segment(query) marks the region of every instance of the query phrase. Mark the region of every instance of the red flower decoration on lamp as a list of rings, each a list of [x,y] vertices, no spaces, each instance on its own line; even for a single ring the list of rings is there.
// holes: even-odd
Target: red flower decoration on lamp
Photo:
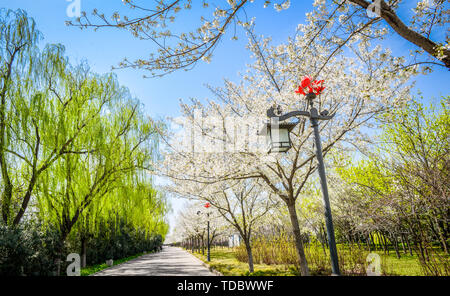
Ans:
[[[211,208],[211,204],[208,202],[203,206],[208,209],[210,206]]]
[[[295,92],[299,94],[305,95],[311,93],[315,93],[315,94],[320,96],[321,92],[326,88],[323,86],[324,80],[314,80],[313,82],[310,76],[304,76],[306,77],[302,78],[301,83],[297,90]]]

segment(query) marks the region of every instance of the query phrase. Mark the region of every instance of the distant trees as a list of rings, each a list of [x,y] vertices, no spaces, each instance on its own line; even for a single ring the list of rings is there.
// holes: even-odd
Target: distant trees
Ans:
[[[157,234],[163,237],[167,231],[167,224],[164,218],[168,208],[165,197],[154,188],[149,172],[153,171],[153,161],[157,155],[158,141],[157,124],[145,115],[139,102],[131,97],[129,90],[121,86],[113,74],[100,75],[92,74],[85,62],[73,67],[64,55],[64,47],[60,45],[46,45],[42,51],[38,47],[39,34],[33,20],[23,11],[0,10],[0,162],[1,170],[0,187],[1,225],[15,227],[27,224],[38,224],[44,228],[52,228],[58,231],[60,245],[56,252],[61,259],[64,244],[68,238],[81,240],[82,255],[86,255],[86,244],[98,231],[101,223],[122,223],[141,232],[148,238]],[[74,237],[73,232],[80,234]]]
[[[228,228],[222,216],[218,213],[217,209],[213,208],[206,209],[204,206],[206,203],[198,200],[185,206],[179,214],[175,226],[174,224],[173,236],[176,241],[182,243],[183,246],[188,248],[193,251],[195,250],[200,251],[204,254],[209,240],[210,247],[219,238],[226,236],[229,233]],[[210,225],[209,232],[209,239],[207,233],[207,228],[208,220]]]
[[[448,181],[450,177],[450,136],[449,97],[443,97],[439,105],[426,108],[416,101],[410,102],[405,108],[394,110],[383,117],[384,122],[381,142],[368,159],[338,170],[340,177],[334,187],[341,191],[336,196],[336,205],[339,214],[335,217],[343,227],[339,231],[356,240],[363,238],[369,243],[375,239],[371,236],[376,235],[384,246],[393,245],[398,256],[400,256],[399,244],[416,250],[427,272],[437,275],[449,274],[449,264],[434,251],[434,245],[438,245],[448,255],[450,232],[448,227],[450,220],[450,186]],[[439,260],[440,265],[432,264]]]
[[[365,258],[369,252],[384,251],[385,255],[392,251],[399,258],[405,255],[418,256],[424,275],[448,275],[450,271],[448,262],[449,240],[449,211],[450,207],[449,162],[450,136],[449,97],[443,97],[438,104],[427,108],[416,100],[408,101],[404,107],[392,110],[379,116],[380,134],[373,138],[374,143],[363,150],[365,154],[350,154],[341,150],[335,150],[329,154],[329,176],[333,213],[339,247],[340,264],[346,274],[365,274]],[[289,215],[285,207],[264,207],[272,201],[263,191],[255,190],[249,179],[212,183],[208,183],[205,178],[203,183],[176,179],[168,190],[197,199],[208,201],[225,217],[226,223],[239,231],[244,243],[234,254],[238,260],[249,263],[249,269],[252,273],[252,254],[256,255],[256,262],[270,264],[300,264],[299,258],[294,258],[295,246],[289,224]],[[326,272],[329,266],[326,248],[327,241],[322,207],[318,192],[314,188],[315,179],[310,178],[296,204],[307,258],[312,260],[311,266],[314,274]],[[199,221],[195,215],[183,215],[185,231],[194,229],[191,223]],[[318,247],[317,240],[322,244],[323,254]],[[248,223],[257,219],[258,223],[252,226]]]
[[[252,180],[242,180],[238,181],[217,183],[213,185],[204,185],[193,182],[187,185],[185,181],[175,181],[173,185],[167,187],[167,190],[188,198],[197,200],[203,202],[209,202],[217,217],[223,224],[222,228],[226,228],[225,224],[231,226],[235,233],[239,234],[245,246],[247,254],[250,273],[254,272],[252,249],[253,234],[266,216],[274,210],[278,203],[270,194],[264,191],[264,186]],[[187,232],[191,229],[196,229],[186,224],[183,231]],[[189,215],[185,217],[181,214],[186,221],[193,220]],[[227,231],[230,235],[234,232]]]

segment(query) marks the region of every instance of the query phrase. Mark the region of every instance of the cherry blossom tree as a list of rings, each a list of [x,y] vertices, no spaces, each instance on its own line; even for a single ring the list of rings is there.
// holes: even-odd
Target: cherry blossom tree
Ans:
[[[251,241],[254,231],[260,224],[262,219],[277,206],[277,201],[273,199],[271,194],[263,191],[264,187],[256,181],[248,179],[246,180],[239,180],[209,184],[198,183],[194,181],[189,184],[186,181],[176,180],[169,186],[165,189],[180,196],[186,196],[201,201],[210,203],[212,207],[220,215],[222,220],[228,225],[233,227],[239,234],[242,238],[246,248],[250,273],[254,272],[253,255],[252,256]],[[195,220],[192,216],[190,220]]]
[[[209,61],[215,49],[228,30],[234,32],[232,38],[237,40],[236,27],[248,27],[256,21],[251,14],[251,8],[262,1],[245,0],[211,1],[173,0],[158,0],[142,7],[136,0],[124,0],[123,4],[131,11],[122,15],[117,11],[108,16],[94,8],[90,17],[85,11],[75,22],[68,21],[67,24],[96,30],[106,28],[114,28],[129,31],[132,36],[141,40],[150,41],[157,47],[157,53],[152,53],[147,57],[131,61],[126,58],[119,64],[119,68],[136,68],[148,70],[153,76],[161,76],[180,69],[189,70],[200,61]],[[429,65],[442,65],[450,69],[450,53],[448,38],[440,36],[439,32],[448,22],[448,0],[418,0],[414,1],[392,0],[376,0],[371,2],[366,0],[314,0],[315,9],[306,16],[314,27],[314,33],[310,35],[309,42],[313,42],[318,35],[327,36],[329,43],[334,45],[336,52],[357,37],[367,41],[384,38],[388,31],[405,39],[412,45],[412,62],[398,63],[398,68],[419,64]],[[204,10],[199,22],[191,28],[180,31],[174,28],[175,24],[182,16],[186,16],[192,9],[200,9]],[[264,1],[264,8],[272,4],[277,11],[289,9],[291,0],[275,0],[273,1]],[[413,2],[413,14],[409,20],[403,11],[409,9]],[[335,52],[329,52],[330,59]]]
[[[189,241],[192,249],[202,247],[202,250],[208,242],[207,233],[207,222],[209,219],[210,229],[209,244],[211,245],[217,238],[226,234],[227,230],[226,223],[216,209],[207,209],[204,207],[205,203],[203,202],[195,201],[195,202],[184,205],[186,206],[180,212],[177,217],[176,224],[173,231],[171,240],[176,242]]]
[[[160,174],[186,184],[193,181],[205,184],[231,180],[256,179],[264,183],[268,191],[280,198],[288,210],[300,262],[302,275],[308,275],[309,271],[304,252],[297,212],[296,202],[310,177],[317,169],[311,128],[305,118],[299,118],[298,123],[291,133],[292,147],[287,153],[270,155],[258,148],[261,137],[256,136],[261,123],[267,119],[266,112],[271,105],[280,105],[283,110],[307,110],[307,103],[303,96],[295,93],[301,77],[309,74],[313,78],[320,76],[326,88],[317,99],[315,104],[319,111],[327,110],[334,115],[333,119],[322,123],[320,127],[323,145],[322,149],[325,156],[333,149],[350,149],[354,147],[361,149],[370,139],[366,127],[374,127],[376,116],[403,105],[409,98],[409,79],[415,72],[408,68],[392,71],[394,57],[387,51],[383,51],[380,46],[371,46],[369,41],[355,41],[349,46],[351,53],[340,49],[333,55],[334,48],[329,46],[326,36],[317,36],[312,43],[310,38],[315,31],[313,22],[306,25],[300,25],[294,37],[283,44],[272,46],[269,39],[259,39],[249,30],[249,48],[255,61],[242,76],[242,82],[236,83],[226,80],[223,87],[210,88],[214,97],[203,103],[194,99],[189,103],[182,103],[181,107],[185,122],[181,135],[166,136],[167,148],[165,159],[160,168]]]
[[[321,35],[326,36],[330,43],[336,50],[343,47],[356,38],[367,41],[372,40],[382,41],[391,39],[395,36],[405,39],[411,46],[409,55],[404,55],[402,61],[397,61],[395,65],[397,69],[405,68],[420,65],[425,73],[431,70],[434,65],[450,68],[450,48],[447,36],[441,31],[449,21],[448,16],[449,8],[448,1],[438,0],[405,1],[399,0],[377,0],[373,1],[361,0],[315,0],[313,5],[317,8],[308,16],[316,25],[314,35]],[[413,14],[405,14],[408,9]],[[371,28],[370,32],[365,31],[366,28]]]

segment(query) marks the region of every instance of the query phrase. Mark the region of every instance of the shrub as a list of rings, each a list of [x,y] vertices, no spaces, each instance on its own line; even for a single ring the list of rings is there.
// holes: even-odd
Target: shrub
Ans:
[[[158,250],[162,247],[163,240],[161,234],[149,235],[144,231],[130,227],[123,221],[116,224],[112,223],[108,224],[104,224],[98,229],[97,233],[88,240],[86,258],[87,256],[87,265],[93,265],[103,263],[107,260],[112,259],[119,259],[135,255],[140,253],[153,252]]]
[[[64,249],[60,242],[58,232],[50,230],[43,230],[38,226],[31,226],[26,226],[15,227],[7,226],[0,226],[0,275],[54,275],[56,270],[57,250]]]
[[[68,237],[67,242],[62,242],[58,231],[56,227],[43,228],[37,225],[23,225],[15,227],[7,226],[0,226],[0,275],[23,276],[44,276],[57,275],[59,261],[60,274],[64,274],[67,267],[70,262],[66,262],[66,256],[70,253],[80,253],[80,243],[78,234],[74,233]],[[147,252],[152,252],[160,249],[163,242],[162,235],[149,235],[143,231],[134,229],[122,222],[117,225],[103,225],[95,236],[91,237],[88,241],[87,252],[87,264],[92,265],[103,263],[110,258],[115,260]]]
[[[19,228],[12,228],[4,226],[0,226],[0,275],[22,275],[24,272],[23,268],[26,264],[27,258],[29,258],[31,254],[31,250],[27,247],[22,237],[22,230]]]
[[[252,242],[252,251],[255,264],[264,264],[271,265],[273,264],[290,266],[290,268],[298,269],[299,265],[298,257],[294,241],[292,237],[284,234],[279,234],[281,235],[269,238],[263,236],[256,239]],[[338,245],[338,249],[339,263],[341,274],[346,275],[366,275],[366,269],[367,265],[366,260],[368,253],[367,251],[351,245],[347,246],[342,245]],[[312,275],[331,275],[331,264],[328,250],[324,249],[318,242],[311,241],[310,243],[305,243],[304,246],[305,255]],[[248,263],[248,257],[244,245],[235,248],[235,256],[238,261]],[[386,270],[382,261],[382,270]]]

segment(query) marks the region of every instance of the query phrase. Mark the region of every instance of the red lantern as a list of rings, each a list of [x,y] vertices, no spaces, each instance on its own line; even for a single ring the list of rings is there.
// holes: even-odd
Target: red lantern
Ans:
[[[324,80],[316,80],[312,81],[311,77],[307,76],[306,76],[302,78],[301,83],[297,91],[296,89],[296,93],[304,95],[306,95],[310,93],[315,93],[315,94],[320,96],[321,92],[326,88],[323,86]]]

